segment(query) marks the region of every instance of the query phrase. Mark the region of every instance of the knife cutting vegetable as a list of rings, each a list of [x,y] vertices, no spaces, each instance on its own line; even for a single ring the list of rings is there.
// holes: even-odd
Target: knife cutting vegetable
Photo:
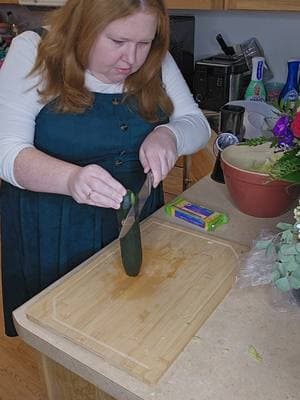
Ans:
[[[125,272],[130,276],[137,276],[140,271],[142,260],[142,251],[140,230],[139,223],[139,218],[144,205],[151,192],[153,178],[151,172],[147,174],[145,182],[137,195],[130,190],[127,191],[120,208],[117,212],[119,222],[122,226],[119,235],[122,261]]]

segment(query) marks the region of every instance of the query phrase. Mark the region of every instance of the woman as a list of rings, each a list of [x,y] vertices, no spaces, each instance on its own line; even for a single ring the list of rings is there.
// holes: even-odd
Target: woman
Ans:
[[[147,172],[152,171],[154,188],[144,208],[143,217],[147,216],[163,204],[161,182],[175,164],[178,155],[192,153],[206,144],[210,133],[208,123],[194,101],[172,58],[167,52],[169,38],[167,13],[162,0],[90,0],[87,8],[85,0],[71,0],[50,15],[46,32],[40,37],[36,32],[25,32],[15,38],[0,73],[0,175],[3,180],[1,225],[2,245],[2,274],[5,323],[7,336],[16,335],[11,316],[13,310],[117,237],[118,229],[116,214],[127,188],[137,192],[143,183]]]

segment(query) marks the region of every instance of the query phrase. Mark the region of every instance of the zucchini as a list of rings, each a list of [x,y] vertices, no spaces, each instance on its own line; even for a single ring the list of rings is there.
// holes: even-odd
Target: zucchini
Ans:
[[[136,276],[139,274],[142,262],[142,253],[141,238],[139,222],[138,207],[138,198],[131,190],[127,190],[120,208],[117,212],[118,220],[121,229],[121,223],[126,217],[132,204],[134,205],[135,213],[135,222],[127,233],[124,237],[120,238],[120,244],[122,263],[125,271],[128,276]]]

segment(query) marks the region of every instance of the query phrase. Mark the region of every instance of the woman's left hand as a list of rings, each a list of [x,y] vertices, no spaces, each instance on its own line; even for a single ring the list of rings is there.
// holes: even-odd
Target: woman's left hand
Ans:
[[[178,157],[176,138],[172,131],[168,128],[164,126],[161,126],[152,131],[145,139],[140,148],[139,157],[145,173],[148,173],[151,169],[153,176],[153,187],[157,187],[160,182],[167,176],[169,172],[174,166]]]

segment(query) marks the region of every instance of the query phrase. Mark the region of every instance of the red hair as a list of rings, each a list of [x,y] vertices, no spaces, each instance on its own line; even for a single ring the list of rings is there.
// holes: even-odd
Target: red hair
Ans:
[[[156,14],[158,19],[157,31],[147,58],[145,62],[140,69],[125,80],[124,87],[127,99],[133,98],[140,114],[146,119],[152,122],[158,121],[160,112],[169,117],[173,110],[173,103],[166,93],[161,82],[161,66],[169,46],[169,18],[163,0],[87,0],[68,0],[64,6],[52,12],[47,19],[47,24],[51,27],[44,36],[39,45],[37,58],[32,73],[39,73],[43,82],[43,88],[40,92],[41,100],[46,103],[56,97],[55,107],[59,112],[79,113],[92,106],[94,98],[93,94],[85,86],[85,71],[90,50],[100,32],[112,21],[131,15],[139,11],[143,11]]]

